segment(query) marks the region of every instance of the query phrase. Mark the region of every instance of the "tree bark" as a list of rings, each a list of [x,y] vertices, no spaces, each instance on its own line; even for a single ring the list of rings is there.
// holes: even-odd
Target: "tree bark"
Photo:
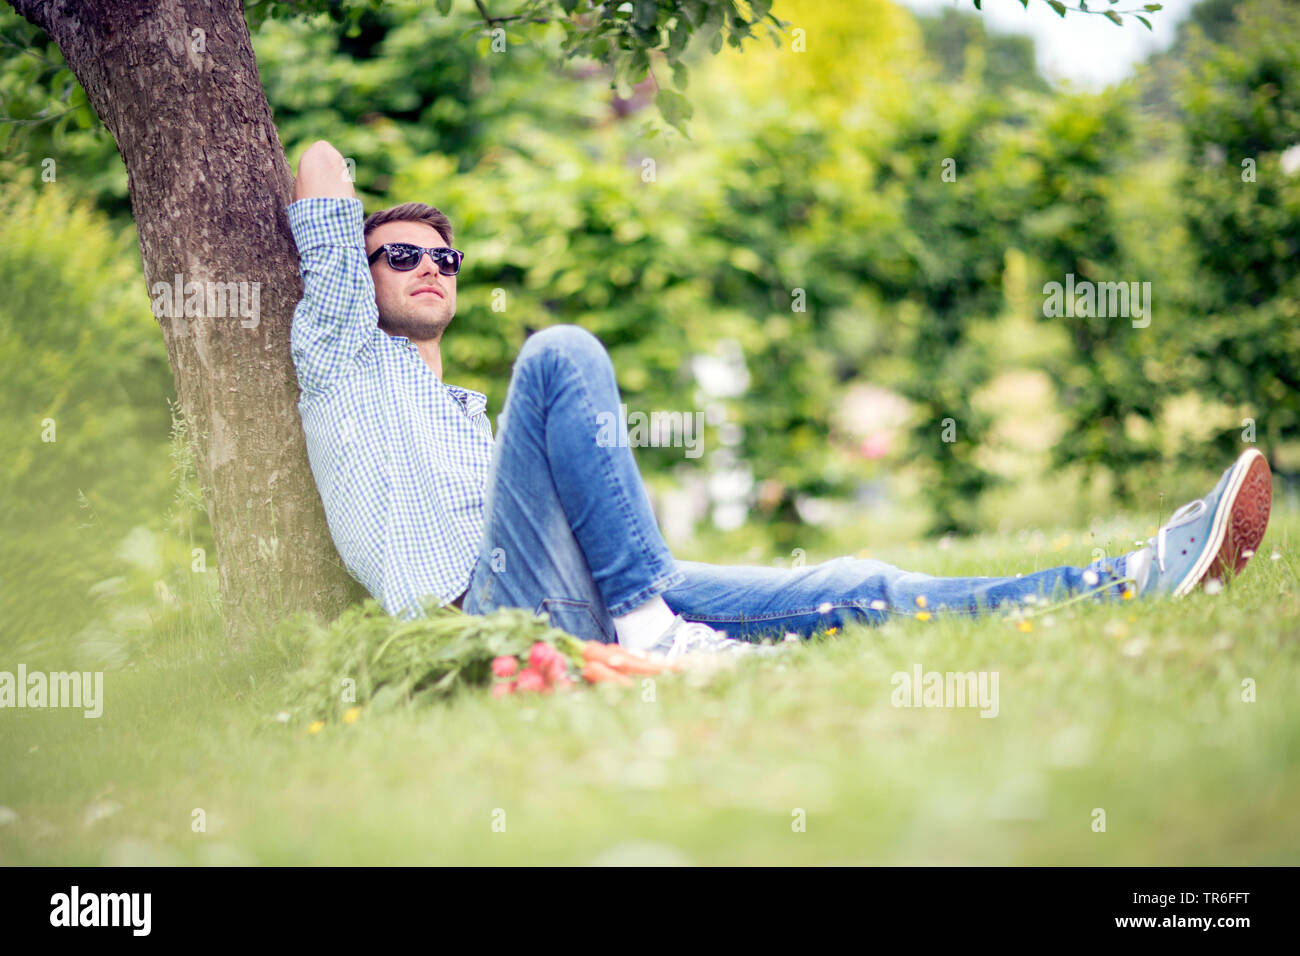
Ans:
[[[41,28],[57,43],[90,102],[116,141],[129,175],[129,195],[138,232],[147,290],[153,303],[161,282],[170,290],[180,275],[183,298],[190,298],[202,314],[159,317],[182,411],[193,427],[197,469],[217,551],[226,632],[238,644],[296,610],[314,611],[328,620],[366,593],[347,573],[329,537],[297,410],[298,389],[289,348],[290,321],[302,288],[284,207],[291,200],[293,179],[256,67],[251,40],[238,0],[10,0],[18,13]],[[206,291],[248,282],[244,312]],[[200,296],[184,295],[184,284],[199,282]]]

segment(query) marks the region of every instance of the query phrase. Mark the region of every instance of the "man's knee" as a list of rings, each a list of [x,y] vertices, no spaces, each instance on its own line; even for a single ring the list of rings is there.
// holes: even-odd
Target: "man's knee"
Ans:
[[[525,342],[519,353],[518,361],[522,362],[542,355],[560,353],[573,358],[607,358],[606,350],[598,338],[582,327],[572,324],[558,324],[541,330],[531,335]]]

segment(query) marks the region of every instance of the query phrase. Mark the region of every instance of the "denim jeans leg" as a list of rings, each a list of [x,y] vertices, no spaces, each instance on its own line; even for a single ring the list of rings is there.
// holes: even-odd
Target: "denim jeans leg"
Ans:
[[[792,632],[806,638],[817,630],[851,623],[880,624],[892,616],[914,614],[918,612],[980,614],[1011,604],[1063,598],[1100,588],[1099,598],[1116,597],[1122,592],[1123,559],[1101,559],[1084,568],[1062,567],[1012,577],[939,577],[903,570],[880,561],[845,557],[797,569],[713,565],[679,560],[678,565],[685,580],[662,595],[671,609],[688,620],[704,622],[738,639],[776,638]]]
[[[618,420],[619,393],[609,356],[597,338],[577,326],[559,324],[529,337],[516,360],[498,430],[485,496],[485,527],[464,610],[483,614],[498,607],[521,607],[549,614],[554,625],[585,639],[615,641],[612,617],[625,613],[683,580],[661,535],[630,449],[625,442],[607,442],[609,415]]]

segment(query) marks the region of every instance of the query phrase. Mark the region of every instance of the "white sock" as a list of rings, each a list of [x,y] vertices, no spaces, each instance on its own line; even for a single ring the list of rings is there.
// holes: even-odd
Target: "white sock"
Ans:
[[[676,616],[659,595],[623,615],[614,618],[618,641],[621,646],[636,650],[645,650],[657,641],[672,625]]]
[[[1140,595],[1146,586],[1149,579],[1153,557],[1151,547],[1146,547],[1130,553],[1127,557],[1125,568],[1125,576],[1135,577],[1137,582],[1134,586],[1135,593]]]

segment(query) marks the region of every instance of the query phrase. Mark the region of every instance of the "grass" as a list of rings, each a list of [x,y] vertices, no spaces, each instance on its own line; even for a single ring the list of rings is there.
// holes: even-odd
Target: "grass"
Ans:
[[[197,618],[155,662],[105,674],[105,714],[95,721],[65,710],[5,710],[0,745],[0,802],[17,816],[0,828],[0,862],[11,864],[437,864],[657,862],[708,864],[1294,864],[1300,861],[1300,702],[1299,512],[1278,507],[1264,545],[1241,578],[1219,595],[1198,593],[1185,600],[1074,605],[1034,619],[1028,632],[1002,617],[893,621],[881,628],[852,628],[794,647],[787,662],[746,661],[705,685],[681,676],[623,690],[601,686],[558,697],[495,700],[476,692],[424,711],[371,714],[311,734],[303,720],[276,721],[294,658],[268,641],[240,655],[224,652],[216,620]],[[1091,560],[1091,549],[1149,529],[1118,521],[1097,530],[994,534],[948,544],[874,550],[872,556],[933,574],[996,574]],[[999,715],[981,719],[977,708],[900,708],[891,705],[891,675],[920,664],[925,671],[998,672]],[[1254,681],[1254,702],[1242,700],[1246,680]],[[1094,832],[1097,809],[1105,812],[1105,832]]]

